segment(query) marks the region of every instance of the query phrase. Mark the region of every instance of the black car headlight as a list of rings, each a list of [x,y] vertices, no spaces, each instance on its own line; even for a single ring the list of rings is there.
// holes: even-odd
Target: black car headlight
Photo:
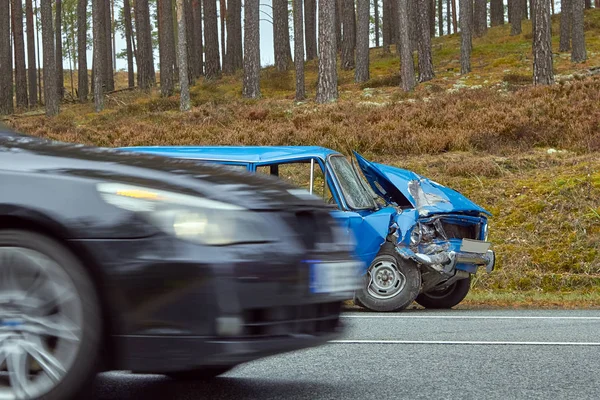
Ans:
[[[99,183],[96,188],[105,202],[122,209],[134,212],[160,230],[181,239],[208,245],[218,246],[245,243],[255,243],[275,241],[275,235],[271,233],[270,225],[263,216],[239,206],[227,203],[190,195],[125,184],[113,183]]]

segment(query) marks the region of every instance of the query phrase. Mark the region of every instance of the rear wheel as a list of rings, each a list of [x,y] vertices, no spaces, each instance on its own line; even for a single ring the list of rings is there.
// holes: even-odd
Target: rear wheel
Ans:
[[[16,230],[0,231],[0,399],[29,399],[64,400],[72,398],[93,376],[99,345],[101,328],[100,309],[94,286],[82,265],[72,253],[59,243],[45,236],[29,232]]]
[[[471,275],[467,278],[458,280],[446,288],[441,290],[434,290],[421,294],[416,298],[416,302],[426,308],[435,309],[449,309],[459,304],[467,295],[470,289]]]
[[[363,288],[357,291],[355,303],[373,311],[385,312],[390,311],[398,311],[406,308],[413,302],[419,293],[421,282],[421,274],[416,264],[399,258],[396,253],[392,245],[386,245],[372,262],[364,278]]]
[[[169,377],[176,380],[190,381],[191,380],[207,380],[215,378],[220,375],[224,374],[234,368],[230,366],[220,366],[218,367],[207,367],[194,370],[174,372],[166,374]]]

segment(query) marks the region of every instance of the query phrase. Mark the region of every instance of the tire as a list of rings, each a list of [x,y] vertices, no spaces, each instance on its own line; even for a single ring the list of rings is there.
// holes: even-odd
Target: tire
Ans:
[[[355,304],[359,305],[372,311],[383,312],[397,311],[402,310],[409,306],[415,299],[419,293],[421,285],[421,274],[416,264],[402,259],[396,255],[393,245],[386,244],[371,264],[364,278],[363,288],[357,291],[355,295]],[[371,276],[374,273],[386,280],[372,281]]]
[[[35,322],[16,322],[20,325],[8,333],[13,336],[5,337],[5,342],[17,343],[15,358],[29,353],[28,359],[32,359],[31,355],[32,343],[59,360],[63,357],[70,357],[62,364],[64,371],[60,372],[58,382],[44,386],[43,382],[50,382],[48,375],[38,362],[28,364],[27,384],[31,386],[34,379],[33,372],[40,383],[39,389],[28,388],[33,391],[29,398],[40,400],[66,400],[75,398],[85,386],[91,382],[96,372],[102,331],[101,310],[95,287],[82,263],[64,246],[50,237],[28,231],[16,230],[0,230],[0,269],[4,268],[8,277],[17,277],[4,283],[0,282],[0,292],[6,287],[13,287],[19,293],[27,293],[27,301],[11,300],[5,304],[8,313],[13,313],[18,321],[26,316],[39,315],[39,320],[58,321],[59,318],[75,315],[72,328],[66,327],[64,323],[56,322],[62,328],[52,331],[40,322],[38,327],[43,333],[32,333],[27,336],[20,334],[25,328]],[[3,390],[14,393],[14,389],[9,382],[9,387],[0,387],[0,398]],[[38,309],[30,304],[42,304]],[[20,266],[11,270],[10,265]],[[55,332],[63,332],[57,337]],[[73,335],[67,339],[65,335]]]
[[[428,291],[430,292],[420,294],[416,299],[417,303],[426,308],[433,309],[449,309],[459,304],[467,295],[470,289],[471,279],[471,274],[469,278],[461,279],[455,282],[447,288],[441,291]]]
[[[184,381],[207,380],[213,379],[221,375],[226,373],[234,368],[233,366],[221,366],[217,367],[207,367],[194,370],[174,372],[166,374],[169,378],[176,380]]]

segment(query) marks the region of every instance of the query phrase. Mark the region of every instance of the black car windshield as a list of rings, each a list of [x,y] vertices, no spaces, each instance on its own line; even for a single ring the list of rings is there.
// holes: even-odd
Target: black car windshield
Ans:
[[[340,186],[348,206],[353,209],[372,209],[377,208],[377,204],[374,199],[365,188],[368,183],[359,181],[362,179],[358,176],[346,158],[346,157],[340,155],[338,156],[332,156],[328,159]]]

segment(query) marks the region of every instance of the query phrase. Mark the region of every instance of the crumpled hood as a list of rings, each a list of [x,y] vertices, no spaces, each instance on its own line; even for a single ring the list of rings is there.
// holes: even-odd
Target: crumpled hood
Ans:
[[[448,213],[483,213],[491,216],[490,212],[479,206],[460,193],[411,171],[383,164],[371,162],[354,152],[360,168],[374,191],[390,203],[395,203],[399,205],[404,205],[408,202],[423,216]]]

